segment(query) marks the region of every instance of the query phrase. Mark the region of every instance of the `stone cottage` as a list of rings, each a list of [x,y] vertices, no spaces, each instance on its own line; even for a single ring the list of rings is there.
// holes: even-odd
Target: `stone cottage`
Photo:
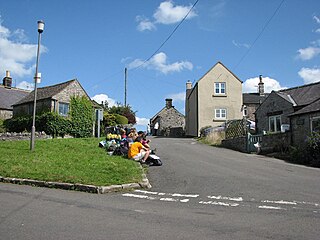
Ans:
[[[319,131],[320,121],[320,82],[310,84],[277,91],[272,91],[266,99],[256,111],[256,122],[257,132],[260,133],[264,132],[275,133],[290,131],[291,133],[291,141],[292,145],[301,145],[305,144],[308,135],[315,131]]]
[[[165,99],[166,103],[164,108],[160,110],[157,114],[150,119],[151,132],[153,135],[155,131],[154,126],[158,124],[159,128],[156,135],[158,136],[162,136],[179,137],[184,135],[185,123],[185,118],[183,114],[182,114],[177,110],[176,110],[172,104],[172,99]]]
[[[243,103],[242,110],[244,117],[248,118],[247,119],[255,122],[255,113],[257,109],[267,97],[268,97],[269,93],[265,93],[264,89],[264,85],[262,75],[260,75],[259,78],[258,88],[258,92],[254,93],[243,93]]]
[[[7,119],[12,118],[13,114],[13,106],[11,106],[25,97],[30,93],[30,91],[16,88],[12,86],[12,79],[9,71],[6,71],[6,75],[3,79],[3,84],[1,85],[0,83],[0,119]]]
[[[36,111],[37,113],[46,112],[56,112],[62,116],[68,116],[70,108],[70,98],[73,96],[85,96],[90,99],[86,92],[80,84],[77,79],[74,79],[69,81],[54,85],[40,88],[37,89],[37,100]],[[29,115],[33,115],[34,91],[13,105],[13,116]]]

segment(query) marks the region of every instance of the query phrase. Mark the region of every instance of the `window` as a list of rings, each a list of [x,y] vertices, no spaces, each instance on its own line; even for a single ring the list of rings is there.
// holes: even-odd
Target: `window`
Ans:
[[[320,132],[320,117],[313,117],[315,118],[311,118],[311,128],[312,132]]]
[[[281,130],[281,115],[276,115],[278,116],[270,116],[269,119],[269,131],[272,132],[280,132]]]
[[[215,109],[215,119],[226,119],[227,115],[226,117],[226,109]]]
[[[225,95],[226,93],[226,83],[222,82],[218,82],[216,83],[215,84],[215,92],[213,92],[217,95]]]
[[[242,112],[244,117],[245,115],[245,117],[248,116],[248,110],[246,105],[243,105]]]
[[[68,115],[69,109],[69,104],[67,103],[61,103],[60,101],[59,106],[59,115],[66,116]]]

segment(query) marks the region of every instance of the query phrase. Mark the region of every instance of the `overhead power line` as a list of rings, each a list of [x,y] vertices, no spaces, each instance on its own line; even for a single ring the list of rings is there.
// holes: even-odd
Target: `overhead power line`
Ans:
[[[164,46],[177,30],[180,26],[185,20],[194,8],[199,1],[200,0],[196,0],[195,2],[184,17],[177,25],[173,30],[171,33],[165,40],[152,55],[148,58],[141,64],[131,70],[133,70],[139,68],[145,64],[147,62],[155,55],[159,52],[160,49]]]
[[[278,6],[275,10],[272,15],[268,20],[263,27],[261,31],[257,36],[246,52],[242,57],[237,64],[236,63],[235,69],[239,66],[244,59],[249,53],[255,44],[259,39],[262,35],[265,30],[276,14],[277,14],[285,0],[282,0]]]

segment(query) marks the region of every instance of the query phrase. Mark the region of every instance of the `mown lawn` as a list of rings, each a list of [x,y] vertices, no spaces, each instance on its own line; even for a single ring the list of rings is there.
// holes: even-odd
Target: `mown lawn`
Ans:
[[[31,141],[4,141],[0,142],[0,176],[5,177],[22,178],[49,181],[71,183],[90,184],[98,186],[106,186],[114,184],[122,184],[126,183],[139,182],[141,178],[142,171],[138,163],[131,161],[119,156],[108,156],[105,150],[98,147],[100,139],[94,138],[88,138],[78,139],[58,139],[36,140],[35,145],[35,149],[32,153],[29,148]]]

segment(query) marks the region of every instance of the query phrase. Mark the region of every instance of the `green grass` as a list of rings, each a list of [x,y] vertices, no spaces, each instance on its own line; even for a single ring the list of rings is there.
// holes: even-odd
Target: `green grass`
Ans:
[[[120,184],[136,182],[141,180],[142,171],[138,163],[131,161],[119,156],[108,156],[105,150],[98,147],[99,139],[94,138],[58,139],[36,140],[35,145],[35,149],[32,153],[29,148],[31,141],[4,141],[0,142],[0,176],[6,177],[31,179],[49,181],[71,183],[90,184],[98,186],[105,186],[115,184]]]

